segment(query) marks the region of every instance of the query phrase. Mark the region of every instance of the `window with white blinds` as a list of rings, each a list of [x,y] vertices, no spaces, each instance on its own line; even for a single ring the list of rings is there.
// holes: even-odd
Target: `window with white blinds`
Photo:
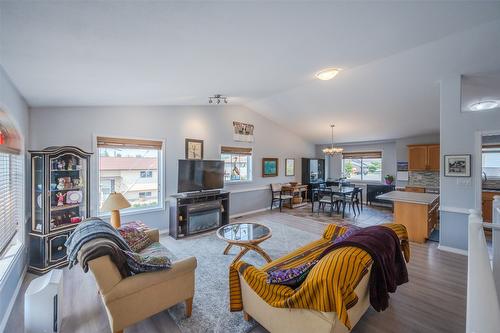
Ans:
[[[16,155],[0,151],[0,255],[5,249],[13,238],[22,222],[23,188],[24,179],[23,174],[23,160],[22,155]]]

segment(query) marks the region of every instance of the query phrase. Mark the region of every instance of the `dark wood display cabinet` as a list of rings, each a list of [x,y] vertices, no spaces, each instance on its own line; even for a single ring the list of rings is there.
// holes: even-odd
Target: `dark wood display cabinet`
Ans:
[[[50,147],[40,151],[30,151],[31,159],[31,218],[29,222],[29,271],[38,274],[42,274],[54,268],[63,266],[67,264],[66,248],[64,243],[77,225],[90,214],[90,186],[89,182],[90,176],[90,158],[91,154],[71,145],[62,147]]]

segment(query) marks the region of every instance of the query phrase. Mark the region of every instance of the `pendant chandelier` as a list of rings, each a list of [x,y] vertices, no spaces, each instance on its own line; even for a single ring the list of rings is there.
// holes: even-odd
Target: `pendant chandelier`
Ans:
[[[330,125],[331,129],[331,147],[325,148],[322,150],[325,155],[332,156],[341,155],[343,151],[343,148],[338,147],[334,147],[333,136],[333,128],[336,126],[333,124]]]

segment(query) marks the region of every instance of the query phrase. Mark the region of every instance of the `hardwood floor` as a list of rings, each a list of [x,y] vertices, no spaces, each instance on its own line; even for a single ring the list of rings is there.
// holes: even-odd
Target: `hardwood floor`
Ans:
[[[398,288],[397,292],[391,295],[390,306],[386,311],[378,313],[370,308],[355,327],[353,332],[385,333],[390,332],[465,332],[466,284],[467,260],[465,256],[444,252],[437,249],[437,243],[429,242],[425,244],[411,243],[412,258],[408,266],[410,282]],[[71,270],[64,269],[64,291],[63,300],[64,316],[61,332],[89,333],[98,332],[109,332],[109,327],[104,309],[91,274],[86,274],[78,267]],[[328,220],[321,215],[317,217],[306,215],[311,211],[306,208],[302,212],[285,210],[281,213],[275,211],[246,216],[236,221],[252,220],[257,221],[269,220],[321,235]],[[148,332],[181,332],[166,310],[165,311],[124,330],[125,333]],[[23,293],[32,276],[28,275],[8,322],[5,332],[11,333],[23,332]],[[366,208],[357,219],[367,225],[369,220],[374,224],[385,222],[389,212],[371,208]],[[257,324],[252,333],[268,332]],[[343,221],[348,223],[352,216]]]

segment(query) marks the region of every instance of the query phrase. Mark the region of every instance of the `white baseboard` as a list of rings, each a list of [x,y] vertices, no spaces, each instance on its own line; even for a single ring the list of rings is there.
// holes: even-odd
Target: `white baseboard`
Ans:
[[[235,215],[230,215],[230,219],[233,218],[242,217],[244,216],[253,214],[261,212],[268,210],[270,210],[270,206],[268,207],[267,207],[259,209],[246,212],[234,214]],[[279,209],[278,207],[277,209]]]
[[[468,256],[468,251],[466,250],[456,248],[440,245],[438,245],[438,249],[442,251],[458,254],[466,256]]]
[[[27,267],[25,267],[11,299],[8,305],[5,313],[0,324],[0,332],[4,332],[9,318],[13,308],[18,296],[19,292],[21,288],[27,272]]]

